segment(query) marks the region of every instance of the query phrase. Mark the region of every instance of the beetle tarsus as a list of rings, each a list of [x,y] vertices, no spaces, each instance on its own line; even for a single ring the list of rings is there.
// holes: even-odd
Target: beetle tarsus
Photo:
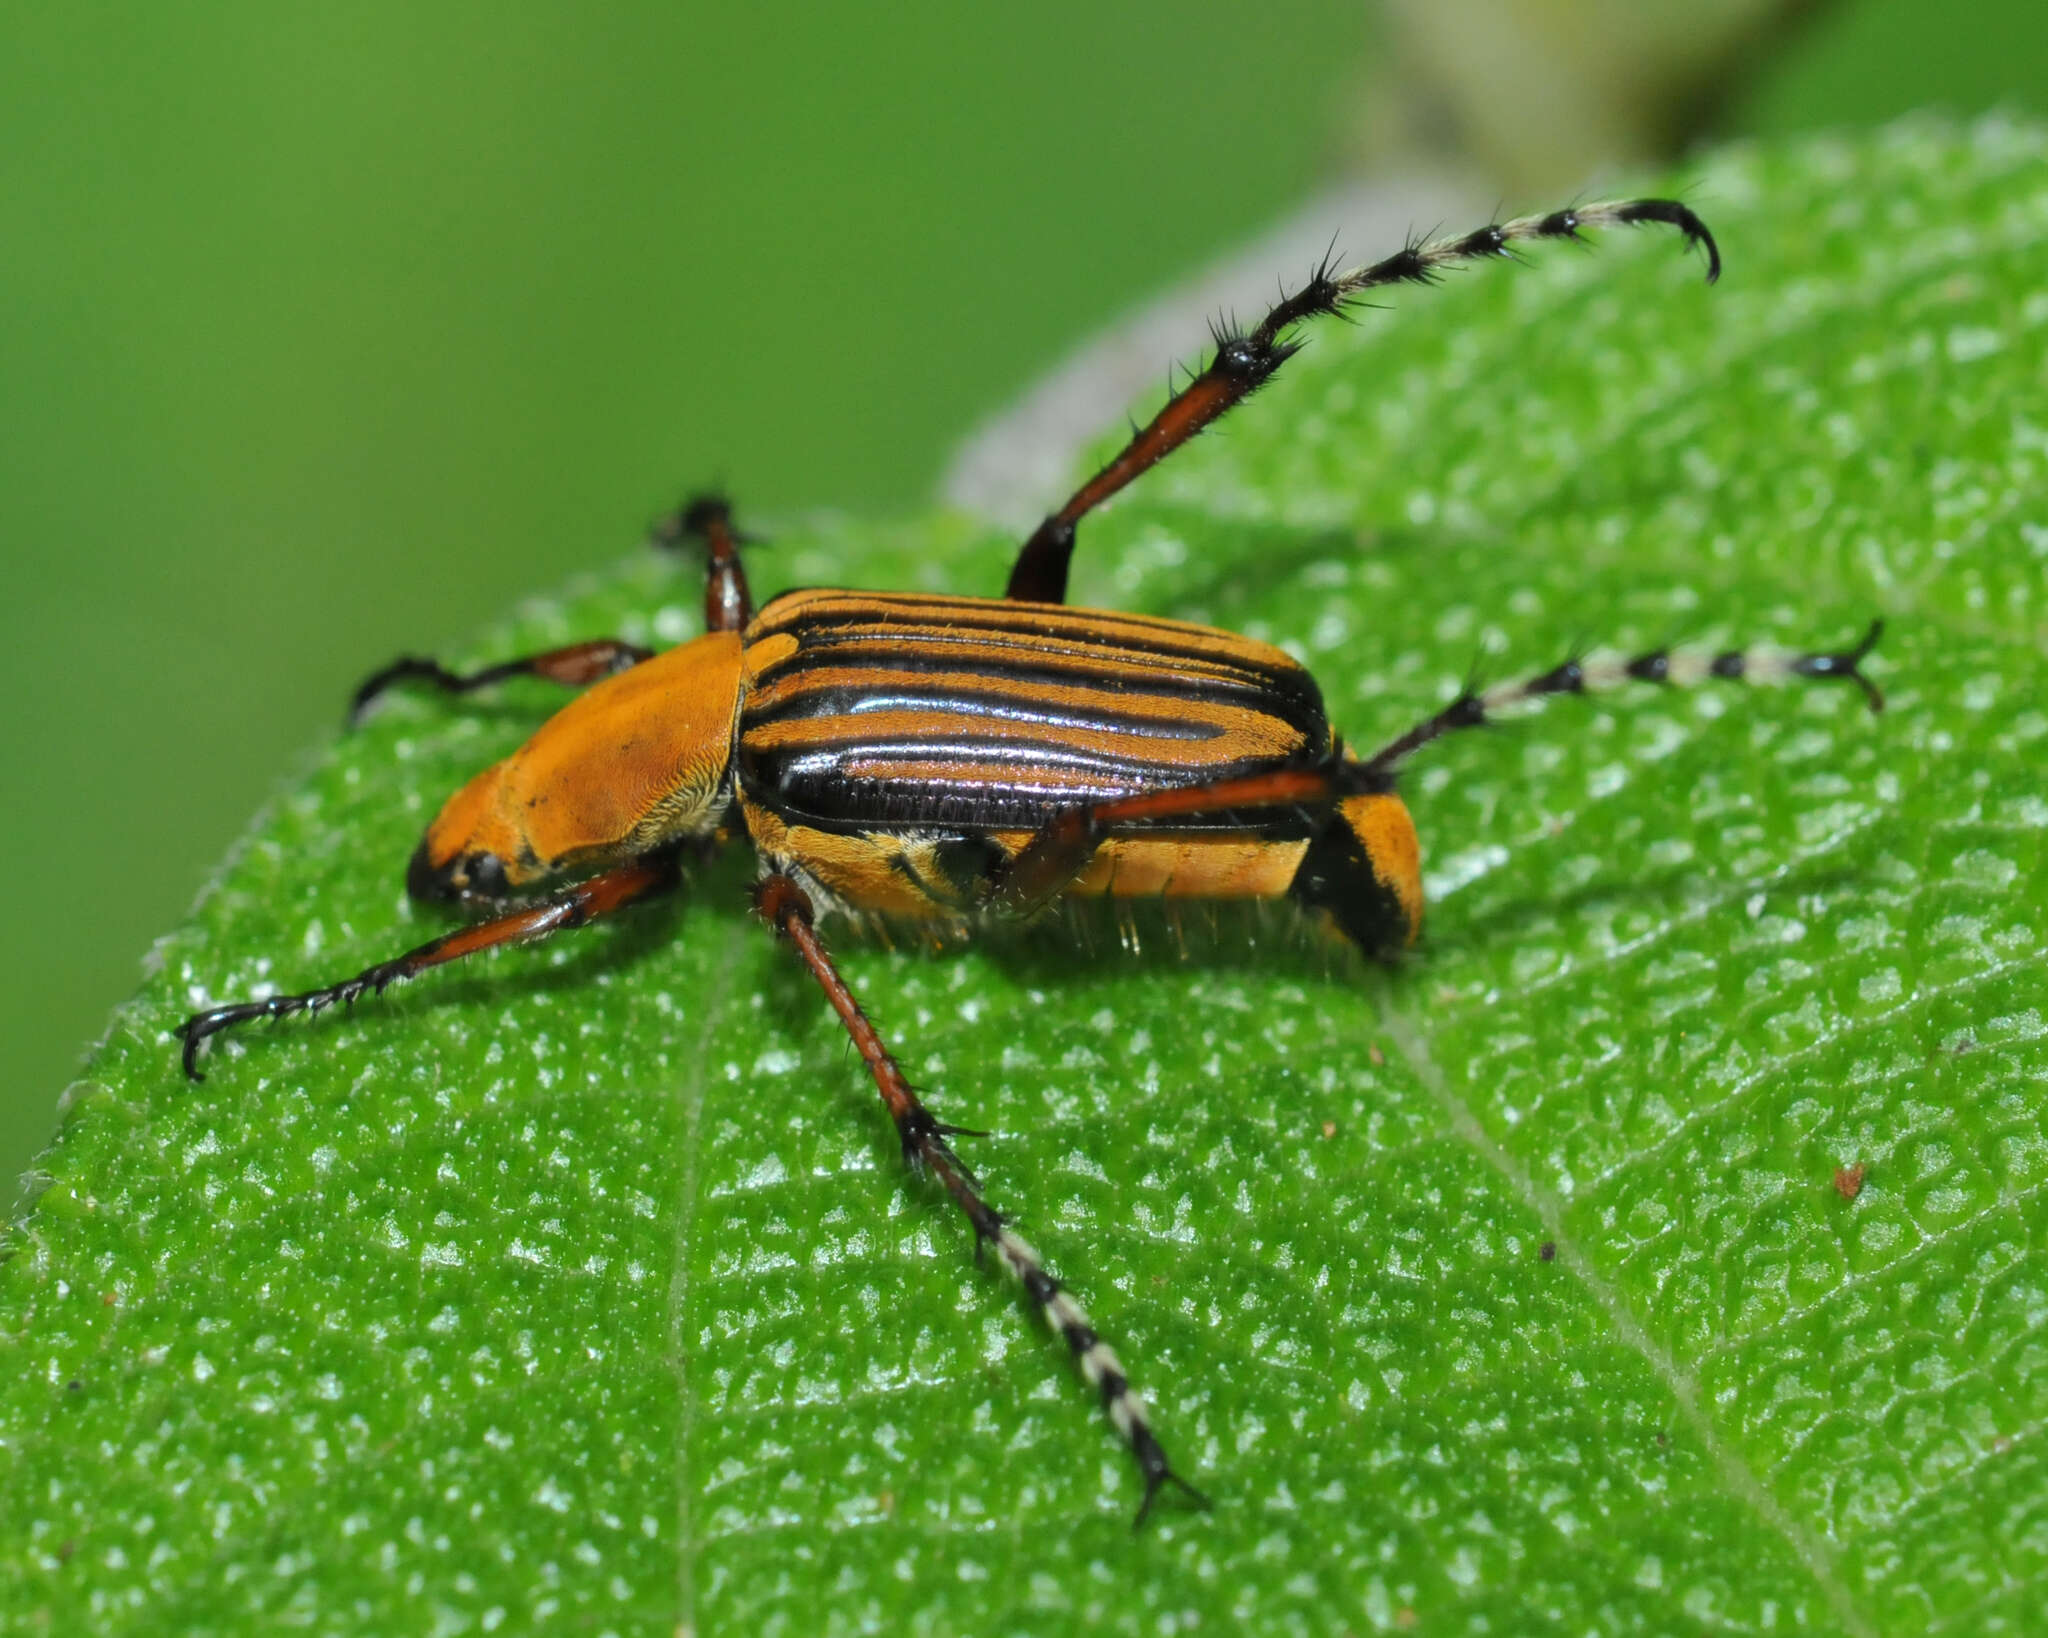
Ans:
[[[640,859],[533,904],[450,933],[366,969],[342,981],[313,990],[255,1001],[224,1004],[193,1015],[172,1032],[184,1041],[182,1059],[186,1075],[195,1082],[205,1080],[196,1065],[199,1043],[222,1030],[260,1017],[272,1020],[304,1013],[312,1017],[337,1001],[347,1007],[366,992],[382,995],[389,986],[451,961],[491,948],[576,927],[673,885],[679,878],[673,855],[661,854]]]
[[[1196,1508],[1203,1511],[1213,1510],[1213,1503],[1209,1497],[1173,1470],[1162,1449],[1146,1430],[1144,1434],[1145,1450],[1141,1450],[1138,1457],[1144,1481],[1144,1494],[1131,1526],[1134,1533],[1142,1529],[1162,1489],[1170,1484],[1182,1491]]]
[[[1883,635],[1884,621],[1875,618],[1857,644],[1835,651],[1790,652],[1767,646],[1727,650],[1711,655],[1659,647],[1630,657],[1599,659],[1576,653],[1551,669],[1520,680],[1484,687],[1468,686],[1445,707],[1381,748],[1360,765],[1366,776],[1380,778],[1389,790],[1402,765],[1417,751],[1449,733],[1492,725],[1502,712],[1538,703],[1557,694],[1594,694],[1633,683],[1687,688],[1709,682],[1802,678],[1820,680],[1846,679],[1858,685],[1874,712],[1883,710],[1883,694],[1861,669]]]
[[[348,710],[347,724],[350,728],[360,727],[367,717],[370,708],[385,691],[402,681],[421,680],[448,692],[463,692],[464,679],[446,669],[430,657],[408,655],[399,657],[366,678],[353,693]]]
[[[986,1244],[1068,1345],[1085,1380],[1101,1393],[1106,1416],[1130,1448],[1147,1480],[1148,1495],[1166,1480],[1186,1484],[1172,1473],[1151,1429],[1144,1403],[1131,1387],[1115,1354],[1095,1331],[1080,1306],[1044,1266],[1038,1255],[981,1196],[976,1180],[945,1141],[946,1134],[960,1130],[939,1122],[922,1103],[817,937],[813,901],[790,873],[776,868],[756,883],[753,896],[756,912],[793,947],[819,985],[865,1063],[896,1126],[910,1167],[935,1179],[967,1217],[975,1234],[977,1258]]]
[[[454,673],[430,658],[404,655],[371,675],[354,691],[347,725],[359,728],[376,701],[395,684],[408,681],[424,682],[445,693],[464,695],[518,676],[533,676],[579,689],[652,658],[653,650],[616,638],[598,638],[492,664],[470,673]]]
[[[1790,666],[1794,674],[1815,678],[1842,678],[1855,682],[1862,691],[1873,714],[1882,712],[1885,704],[1883,692],[1861,670],[1862,664],[1875,649],[1883,633],[1884,621],[1874,618],[1860,642],[1845,650],[1804,655]]]
[[[1442,271],[1457,264],[1511,256],[1514,242],[1544,239],[1580,240],[1585,227],[1659,224],[1674,227],[1707,256],[1707,283],[1718,281],[1722,265],[1716,243],[1703,221],[1687,205],[1673,199],[1645,198],[1597,203],[1490,224],[1461,236],[1411,238],[1400,250],[1371,264],[1339,272],[1332,247],[1299,290],[1281,298],[1258,325],[1246,331],[1223,323],[1212,326],[1212,358],[1143,427],[1135,428],[1125,446],[1040,524],[1019,550],[1004,594],[1011,600],[1063,602],[1078,523],[1089,513],[1190,441],[1264,385],[1304,344],[1285,333],[1311,318],[1342,315],[1362,291],[1396,285],[1434,283]]]

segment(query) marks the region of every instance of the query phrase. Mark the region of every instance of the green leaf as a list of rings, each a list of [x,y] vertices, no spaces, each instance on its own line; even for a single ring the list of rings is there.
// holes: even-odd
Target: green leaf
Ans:
[[[839,945],[847,973],[943,1116],[990,1129],[968,1155],[1121,1350],[1177,1459],[1217,1503],[1130,1531],[1137,1475],[1028,1305],[971,1260],[964,1224],[902,1173],[874,1093],[806,978],[747,916],[745,858],[710,864],[682,901],[429,979],[342,1015],[229,1037],[188,1088],[167,1030],[198,1004],[342,975],[443,925],[402,897],[402,862],[440,796],[515,743],[557,696],[522,685],[477,708],[407,699],[331,749],[253,830],[78,1084],[0,1283],[0,1622],[26,1630],[844,1631],[2021,1631],[2048,1597],[2048,1293],[2042,923],[2048,734],[2048,140],[1993,123],[1720,156],[1690,190],[1729,258],[1719,289],[1659,231],[1469,272],[1317,332],[1273,388],[1083,531],[1078,598],[1225,624],[1296,647],[1356,745],[1397,734],[1466,674],[1550,666],[1576,641],[1840,644],[1882,612],[1884,717],[1839,685],[1603,696],[1442,745],[1409,780],[1434,896],[1423,948],[1390,974],[1310,949],[1278,916],[1127,957],[1097,922],[946,952]],[[782,519],[755,581],[997,590],[1007,543],[956,519],[876,524]],[[643,557],[488,634],[472,661],[605,630],[672,641],[694,629],[694,579]]]

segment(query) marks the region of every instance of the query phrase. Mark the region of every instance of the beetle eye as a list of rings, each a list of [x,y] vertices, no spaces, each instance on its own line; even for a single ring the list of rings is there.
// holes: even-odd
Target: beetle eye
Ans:
[[[468,893],[483,896],[501,896],[508,886],[504,861],[495,853],[480,853],[469,856],[464,862]]]

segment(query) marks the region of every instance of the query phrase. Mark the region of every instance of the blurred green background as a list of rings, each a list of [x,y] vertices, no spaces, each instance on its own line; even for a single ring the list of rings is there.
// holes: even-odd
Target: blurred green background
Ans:
[[[1526,13],[1562,39],[1612,39],[1596,0],[1472,4],[1444,39],[1346,0],[1161,0],[1127,6],[825,8],[369,4],[291,9],[234,4],[10,6],[0,20],[0,645],[6,688],[0,841],[15,872],[0,988],[0,1178],[24,1168],[51,1128],[55,1099],[156,934],[175,922],[250,813],[324,733],[364,670],[400,651],[441,648],[519,596],[628,551],[647,519],[689,485],[724,482],[756,517],[824,505],[872,511],[922,507],[956,439],[1090,330],[1278,216],[1318,179],[1450,148],[1501,176],[1510,204],[1540,204],[1457,107],[1497,106],[1483,82],[1389,112],[1498,32],[1488,14]],[[2048,30],[2036,0],[1847,0],[1730,54],[1692,126],[1735,135],[1883,120],[1913,107],[2048,109]],[[1643,4],[1646,13],[1703,18],[1713,6]],[[1600,64],[1585,97],[1636,72]]]

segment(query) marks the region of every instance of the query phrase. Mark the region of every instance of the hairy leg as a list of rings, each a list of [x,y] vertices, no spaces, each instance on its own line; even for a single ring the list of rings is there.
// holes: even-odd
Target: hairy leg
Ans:
[[[1105,1413],[1134,1454],[1146,1487],[1136,1522],[1142,1523],[1163,1485],[1174,1484],[1204,1506],[1207,1500],[1174,1470],[1150,1427],[1145,1404],[1131,1387],[1120,1361],[1061,1283],[1047,1272],[1037,1254],[983,1199],[976,1181],[945,1140],[966,1130],[941,1124],[922,1103],[825,951],[815,931],[813,906],[801,886],[788,874],[768,874],[756,887],[755,910],[791,945],[819,985],[866,1064],[896,1125],[906,1163],[936,1179],[968,1218],[979,1248],[987,1244],[1066,1342],[1085,1380],[1100,1394]]]
[[[1084,516],[1178,449],[1266,383],[1303,345],[1284,333],[1314,317],[1341,314],[1361,292],[1390,285],[1431,282],[1441,270],[1465,261],[1511,257],[1513,243],[1539,239],[1577,239],[1582,228],[1653,223],[1675,227],[1707,254],[1709,283],[1719,278],[1720,258],[1710,231],[1685,204],[1668,199],[1640,199],[1593,204],[1489,225],[1457,237],[1414,242],[1376,263],[1341,272],[1327,257],[1299,290],[1279,301],[1259,324],[1244,333],[1219,327],[1214,331],[1215,355],[1106,465],[1080,486],[1058,511],[1048,516],[1022,547],[1011,572],[1005,596],[1025,601],[1063,602],[1077,525]]]
[[[175,1033],[183,1040],[182,1062],[186,1075],[195,1082],[204,1080],[196,1064],[201,1043],[219,1031],[259,1018],[275,1019],[303,1012],[313,1014],[334,1003],[349,1005],[364,993],[380,993],[393,983],[408,980],[434,967],[501,945],[531,940],[580,926],[673,886],[678,878],[674,860],[666,856],[635,861],[555,894],[539,902],[451,932],[335,984],[304,992],[218,1006],[191,1016]]]

